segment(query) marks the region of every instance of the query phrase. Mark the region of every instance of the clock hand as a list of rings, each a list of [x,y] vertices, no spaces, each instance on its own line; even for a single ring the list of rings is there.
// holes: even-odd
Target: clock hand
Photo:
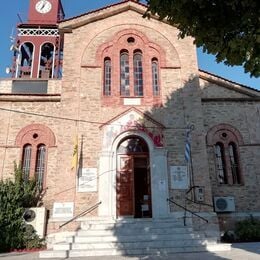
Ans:
[[[41,10],[45,7],[46,3],[47,2],[44,2],[41,8]]]

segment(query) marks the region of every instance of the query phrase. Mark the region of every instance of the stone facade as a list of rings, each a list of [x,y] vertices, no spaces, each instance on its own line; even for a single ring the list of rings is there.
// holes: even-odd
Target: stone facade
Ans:
[[[167,198],[172,197],[175,202],[184,205],[186,189],[172,189],[171,166],[187,166],[184,155],[187,125],[193,125],[191,148],[192,166],[191,185],[203,187],[204,205],[200,204],[188,203],[188,208],[212,216],[214,209],[207,205],[213,205],[213,197],[231,196],[235,198],[236,212],[260,213],[260,201],[257,190],[260,184],[260,111],[260,92],[198,70],[196,51],[192,38],[178,39],[178,29],[155,18],[147,19],[141,17],[146,7],[132,1],[127,1],[100,10],[64,21],[59,26],[61,31],[65,33],[64,44],[63,78],[59,81],[55,80],[48,80],[48,92],[44,95],[11,95],[12,80],[0,80],[1,133],[0,138],[0,175],[3,180],[9,177],[13,170],[13,162],[22,160],[22,143],[17,141],[22,130],[28,134],[27,127],[37,124],[48,128],[54,137],[52,144],[47,146],[47,153],[44,182],[44,204],[49,211],[48,233],[54,232],[65,219],[54,219],[53,214],[53,206],[55,202],[63,203],[74,202],[74,216],[101,200],[105,201],[99,208],[91,212],[91,216],[117,217],[116,209],[117,205],[115,188],[117,160],[116,158],[117,148],[121,141],[128,137],[139,136],[147,142],[149,148],[153,218],[182,214],[180,207],[168,204]],[[120,34],[138,38],[139,44],[136,48],[142,49],[143,55],[157,56],[159,64],[160,97],[154,100],[151,93],[151,77],[144,78],[144,97],[130,96],[128,100],[120,95],[120,69],[118,60],[121,49],[136,49],[128,47],[127,42],[120,42]],[[228,124],[239,132],[243,141],[239,146],[239,153],[241,172],[244,182],[238,185],[219,184],[216,174],[216,166],[214,144],[208,144],[206,138],[209,130],[221,124]],[[151,137],[151,131],[140,129],[135,125],[114,135],[109,146],[104,146],[107,126],[123,121],[123,115],[130,115],[137,112],[139,121],[149,118],[152,125],[145,129],[162,127],[163,135],[163,145],[159,148]],[[79,192],[77,172],[71,165],[75,137],[78,137],[79,155],[79,167],[97,169],[97,191]],[[103,64],[105,55],[112,55],[112,96],[103,96]],[[147,60],[144,64],[144,77],[150,73],[150,65]],[[63,230],[75,230],[78,225],[72,224]],[[193,189],[188,198],[192,198]]]

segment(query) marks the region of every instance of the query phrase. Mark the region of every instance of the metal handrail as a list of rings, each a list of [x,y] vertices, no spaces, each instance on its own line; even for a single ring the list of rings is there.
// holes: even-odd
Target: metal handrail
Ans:
[[[179,204],[173,201],[172,198],[167,198],[167,202],[168,201],[185,210],[184,222],[184,226],[186,226],[186,211],[190,212],[191,214],[203,220],[208,223],[208,220],[200,216],[194,212]]]
[[[99,202],[87,209],[80,213],[76,216],[67,221],[61,225],[60,224],[59,229],[75,220],[80,217],[92,211],[98,207],[102,202],[101,201]]]

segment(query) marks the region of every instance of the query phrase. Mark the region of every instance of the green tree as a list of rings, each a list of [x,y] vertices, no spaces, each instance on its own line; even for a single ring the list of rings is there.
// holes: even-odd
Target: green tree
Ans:
[[[18,249],[25,248],[29,245],[34,244],[41,244],[40,240],[33,230],[28,231],[22,218],[25,208],[33,207],[37,205],[40,200],[40,194],[37,187],[35,180],[24,180],[21,168],[15,164],[14,175],[14,181],[9,179],[4,181],[2,179],[0,182],[0,252],[4,252],[13,249]],[[32,244],[32,240],[37,241]]]
[[[177,27],[180,31],[179,37],[183,38],[189,36],[194,37],[197,47],[202,47],[204,52],[215,55],[217,62],[223,62],[227,65],[243,65],[245,72],[249,72],[251,76],[260,77],[260,0],[230,0],[226,1],[216,0],[147,0],[148,9],[145,15],[149,17],[151,15],[158,14],[161,19],[165,19],[171,24]]]

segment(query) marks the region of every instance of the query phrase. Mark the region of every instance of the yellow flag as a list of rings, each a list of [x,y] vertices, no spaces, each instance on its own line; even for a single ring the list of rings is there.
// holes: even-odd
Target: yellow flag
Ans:
[[[73,154],[72,161],[72,165],[71,169],[75,169],[77,168],[78,158],[78,136],[76,136],[74,140]]]

